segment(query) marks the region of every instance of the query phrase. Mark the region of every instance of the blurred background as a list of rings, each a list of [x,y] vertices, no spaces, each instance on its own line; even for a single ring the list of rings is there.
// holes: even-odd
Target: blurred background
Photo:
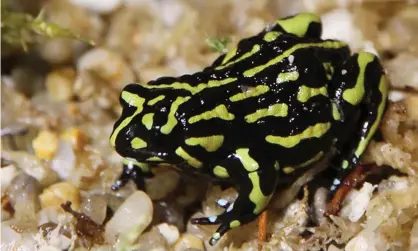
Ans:
[[[144,83],[162,76],[174,76],[199,71],[243,38],[259,32],[276,19],[302,12],[313,12],[321,16],[323,23],[323,38],[339,39],[348,43],[353,51],[365,50],[378,54],[389,75],[391,88],[390,105],[381,129],[381,139],[372,142],[364,161],[388,166],[401,172],[403,177],[394,176],[376,184],[363,186],[347,200],[342,214],[331,221],[323,221],[323,208],[328,194],[323,190],[310,190],[310,196],[302,192],[285,211],[273,211],[269,217],[269,241],[265,246],[266,250],[357,250],[365,245],[371,250],[418,250],[418,184],[417,180],[418,166],[418,2],[410,0],[156,0],[3,0],[1,12],[1,145],[2,231],[1,250],[32,250],[35,246],[60,250],[84,250],[92,246],[94,250],[113,250],[116,244],[115,236],[127,234],[132,226],[143,226],[133,234],[136,238],[122,245],[140,245],[136,250],[184,250],[191,247],[200,250],[219,250],[226,247],[230,250],[255,250],[257,246],[257,229],[255,223],[242,228],[239,233],[233,231],[215,247],[208,246],[207,241],[215,228],[207,226],[192,226],[187,222],[191,215],[213,215],[221,212],[214,202],[217,197],[233,198],[237,194],[232,190],[222,191],[219,186],[181,175],[171,167],[160,168],[153,179],[147,181],[148,195],[138,193],[132,183],[117,193],[109,189],[121,171],[120,158],[109,146],[108,139],[114,122],[122,112],[118,102],[120,90],[130,82]],[[80,220],[71,208],[88,216],[90,221]],[[297,184],[289,194],[296,195],[303,184]],[[67,201],[72,201],[70,209],[60,207]],[[131,209],[134,214],[124,214],[122,209]],[[315,195],[314,207],[307,200]],[[316,222],[320,226],[313,228],[308,222]],[[362,211],[354,206],[364,205]]]

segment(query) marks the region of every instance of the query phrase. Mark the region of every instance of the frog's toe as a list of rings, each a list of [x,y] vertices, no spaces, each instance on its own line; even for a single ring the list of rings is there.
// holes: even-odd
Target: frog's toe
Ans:
[[[220,225],[217,230],[212,236],[209,241],[209,244],[212,246],[216,245],[216,244],[220,239],[221,237],[227,233],[230,229],[230,228],[229,224],[224,224],[224,223]]]
[[[197,218],[192,219],[191,222],[194,224],[211,225],[215,225],[220,224],[220,225],[216,231],[212,236],[209,241],[209,244],[213,246],[214,245],[218,242],[220,238],[224,235],[232,228],[234,228],[240,226],[240,221],[236,220],[231,221],[225,219],[225,215],[223,213],[223,215],[207,217]]]
[[[216,200],[216,204],[222,208],[227,209],[231,204],[228,200],[220,198],[221,199]]]
[[[206,225],[216,225],[221,223],[221,221],[219,217],[217,216],[210,216],[212,217],[207,217],[195,218],[191,219],[191,223],[193,224]]]

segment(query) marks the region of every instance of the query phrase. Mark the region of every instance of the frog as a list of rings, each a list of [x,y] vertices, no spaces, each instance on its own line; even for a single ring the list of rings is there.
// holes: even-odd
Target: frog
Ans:
[[[377,55],[364,51],[352,53],[347,43],[336,39],[321,39],[322,23],[320,17],[311,13],[301,13],[278,19],[255,35],[240,40],[235,47],[220,55],[208,66],[198,72],[176,76],[160,77],[145,84],[137,83],[127,84],[121,92],[119,101],[122,107],[120,118],[115,122],[109,143],[124,160],[122,173],[111,189],[118,190],[132,179],[139,189],[144,189],[144,180],[152,176],[152,168],[169,164],[185,172],[201,174],[211,180],[225,182],[236,188],[238,195],[232,203],[219,198],[218,204],[224,208],[224,213],[191,219],[192,224],[219,225],[208,243],[213,246],[230,230],[252,222],[267,208],[280,180],[301,170],[311,167],[334,149],[333,162],[338,171],[333,184],[335,189],[342,178],[357,164],[377,131],[386,107],[388,92],[388,80],[386,72]]]

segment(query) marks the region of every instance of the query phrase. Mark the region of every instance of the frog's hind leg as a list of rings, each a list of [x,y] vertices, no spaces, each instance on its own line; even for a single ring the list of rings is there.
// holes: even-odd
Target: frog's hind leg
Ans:
[[[356,116],[356,111],[361,111],[353,132],[354,138],[350,136],[345,139],[346,143],[342,147],[343,151],[337,156],[339,163],[339,176],[334,182],[333,190],[336,188],[342,178],[347,175],[352,166],[356,164],[366,148],[372,137],[377,130],[382,118],[386,105],[388,93],[388,81],[383,68],[377,56],[366,52],[361,52],[350,57],[342,67],[334,73],[331,96],[333,100],[333,116],[336,121],[345,122],[341,125],[348,125],[353,116]]]
[[[272,31],[275,31],[289,33],[295,35],[299,37],[303,37],[320,38],[322,31],[322,24],[320,19],[317,15],[310,13],[301,13],[299,14],[276,20],[276,24],[272,27]]]
[[[121,174],[114,184],[112,185],[111,189],[115,191],[119,190],[120,189],[124,186],[131,180],[135,183],[137,189],[145,191],[145,178],[149,178],[153,177],[153,175],[148,164],[144,163],[140,163],[132,160],[124,159],[123,162],[123,169]]]
[[[269,161],[264,157],[256,158],[256,156],[249,156],[249,149],[238,149],[236,153],[231,155],[216,167],[228,166],[228,177],[232,180],[239,186],[239,193],[237,199],[232,203],[226,203],[222,201],[223,207],[227,206],[225,212],[220,215],[216,216],[197,218],[190,220],[194,224],[220,224],[217,230],[212,236],[209,243],[214,246],[220,238],[229,230],[251,222],[257,218],[260,213],[262,213],[268,204],[276,186],[278,178],[277,173],[274,167],[274,161]]]

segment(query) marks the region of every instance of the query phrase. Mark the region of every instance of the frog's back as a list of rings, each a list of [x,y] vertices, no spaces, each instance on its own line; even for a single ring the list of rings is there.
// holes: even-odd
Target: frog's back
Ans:
[[[238,147],[259,147],[265,151],[280,152],[285,156],[293,155],[300,151],[306,151],[314,148],[314,144],[318,145],[318,138],[314,141],[305,140],[305,144],[298,144],[304,137],[308,138],[315,135],[326,136],[331,125],[332,117],[331,105],[328,95],[328,82],[332,74],[332,66],[341,63],[350,54],[345,44],[334,41],[326,41],[311,38],[307,39],[285,34],[279,35],[268,43],[265,38],[269,32],[263,33],[240,42],[236,50],[231,50],[231,55],[227,54],[213,66],[193,75],[187,75],[177,78],[178,83],[190,83],[194,81],[193,86],[204,86],[204,88],[191,95],[189,100],[178,108],[177,116],[183,126],[184,138],[197,137],[208,137],[214,135],[223,135],[225,139],[222,147],[218,152],[224,150],[225,154]]]

